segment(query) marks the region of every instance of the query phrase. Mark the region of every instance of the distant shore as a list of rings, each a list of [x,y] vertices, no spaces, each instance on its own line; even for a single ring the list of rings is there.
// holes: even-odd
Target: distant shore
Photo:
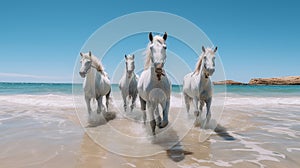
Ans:
[[[287,76],[285,77],[266,78],[252,78],[248,83],[244,83],[236,81],[230,80],[220,81],[212,82],[216,85],[225,85],[223,84],[230,85],[300,85],[300,76]]]

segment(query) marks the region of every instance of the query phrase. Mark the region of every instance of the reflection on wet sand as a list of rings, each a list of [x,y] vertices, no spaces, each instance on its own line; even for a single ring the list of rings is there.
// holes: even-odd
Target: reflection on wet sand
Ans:
[[[178,167],[177,163],[182,163],[183,161],[187,163],[194,162],[192,158],[205,159],[209,159],[210,148],[209,145],[210,143],[208,141],[202,144],[195,142],[194,138],[198,136],[193,135],[198,133],[196,131],[192,131],[193,133],[184,138],[183,142],[178,142],[176,145],[169,149],[164,150],[166,151],[155,155],[146,157],[128,157],[115,154],[108,151],[95,144],[93,141],[86,133],[83,135],[77,160],[76,167]],[[176,141],[176,132],[173,130],[169,137],[164,140]],[[166,142],[161,140],[154,140],[152,145],[159,145],[164,147]],[[205,163],[202,165],[211,165]],[[185,159],[187,155],[189,158]]]

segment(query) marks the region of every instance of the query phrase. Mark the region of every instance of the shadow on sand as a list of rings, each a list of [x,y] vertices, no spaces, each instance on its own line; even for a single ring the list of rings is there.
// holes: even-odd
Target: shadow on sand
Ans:
[[[171,127],[162,129],[158,130],[157,129],[158,133],[151,143],[162,146],[165,150],[166,148],[166,153],[169,158],[175,162],[177,162],[182,161],[185,157],[185,155],[189,155],[193,154],[192,152],[184,150],[182,145],[180,141],[176,131]]]
[[[227,132],[227,129],[219,124],[218,124],[214,130],[217,134],[217,135],[221,137],[225,140],[231,141],[236,140],[236,139]]]

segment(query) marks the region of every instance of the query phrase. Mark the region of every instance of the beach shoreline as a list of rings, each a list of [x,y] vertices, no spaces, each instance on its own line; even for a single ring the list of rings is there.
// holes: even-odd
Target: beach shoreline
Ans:
[[[0,95],[1,104],[0,109],[0,146],[1,150],[0,155],[1,167],[105,167],[215,167],[295,167],[299,164],[300,148],[298,144],[300,140],[300,119],[299,115],[300,103],[297,98],[299,94],[293,93],[291,97],[286,95],[290,93],[285,92],[280,96],[274,97],[273,95],[256,97],[245,92],[241,94],[231,93],[237,87],[231,87],[227,95],[224,110],[218,123],[218,127],[206,141],[200,143],[198,138],[202,131],[199,127],[192,127],[182,139],[177,137],[180,133],[182,125],[175,125],[167,138],[152,144],[147,140],[140,143],[149,142],[149,147],[161,149],[159,153],[144,157],[125,156],[112,150],[101,147],[84,130],[80,124],[73,106],[74,102],[72,94],[50,94],[46,93],[38,94],[10,94]],[[116,118],[103,125],[88,129],[88,131],[105,131],[107,126],[114,126],[121,131],[130,131],[134,136],[147,134],[147,130],[142,123],[130,120],[137,113],[129,114],[125,117],[116,110],[117,114]],[[193,113],[188,114],[179,102],[181,97],[180,93],[173,93],[171,100],[175,103],[171,110],[170,115],[180,114],[181,121],[192,121]],[[112,147],[128,149],[124,140],[113,140],[108,137],[107,142],[111,141]],[[163,142],[179,141],[170,150]],[[218,103],[218,99],[222,94],[217,93],[215,102]],[[175,120],[171,118],[170,127]],[[117,98],[118,92],[113,94]],[[117,99],[113,102],[118,104]],[[81,94],[77,96],[82,98]]]

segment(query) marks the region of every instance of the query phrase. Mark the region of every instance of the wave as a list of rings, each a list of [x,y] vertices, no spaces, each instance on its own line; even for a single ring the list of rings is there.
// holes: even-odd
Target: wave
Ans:
[[[291,97],[263,97],[241,96],[237,97],[227,96],[226,98],[225,105],[269,105],[300,105],[300,97],[295,96]]]
[[[30,106],[49,107],[74,107],[73,96],[71,95],[58,95],[54,94],[38,95],[18,94],[20,95],[0,95],[0,100],[2,104],[5,103],[17,104],[22,105]]]

